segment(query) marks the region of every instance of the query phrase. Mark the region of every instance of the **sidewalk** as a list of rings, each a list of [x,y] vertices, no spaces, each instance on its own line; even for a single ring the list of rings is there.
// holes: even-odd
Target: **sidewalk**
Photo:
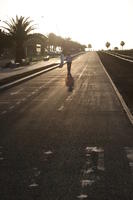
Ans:
[[[12,77],[17,75],[22,74],[26,72],[28,72],[34,70],[38,68],[38,69],[44,67],[48,66],[46,65],[55,64],[59,64],[60,62],[60,58],[52,58],[48,61],[40,61],[33,63],[30,64],[30,65],[14,68],[0,68],[0,81],[1,81],[7,78]]]
[[[34,71],[37,71],[37,68],[39,72],[39,68],[44,68],[50,65],[56,65],[60,64],[60,56],[57,58],[52,58],[48,61],[40,61],[33,63],[29,64],[31,65],[24,66],[13,68],[4,68],[0,67],[0,84],[2,84],[10,80],[12,80],[17,77],[21,77],[21,75],[23,76],[25,74],[31,74],[33,70]],[[86,53],[84,52],[78,52],[80,53],[76,53],[70,56],[72,56],[72,58],[74,58],[80,55]],[[64,63],[65,65],[65,60]]]

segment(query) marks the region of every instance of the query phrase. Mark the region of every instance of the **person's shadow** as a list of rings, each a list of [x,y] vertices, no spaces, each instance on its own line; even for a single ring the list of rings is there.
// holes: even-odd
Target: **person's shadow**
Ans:
[[[66,86],[68,87],[68,91],[71,92],[73,91],[74,85],[74,79],[71,74],[68,74],[65,80]]]

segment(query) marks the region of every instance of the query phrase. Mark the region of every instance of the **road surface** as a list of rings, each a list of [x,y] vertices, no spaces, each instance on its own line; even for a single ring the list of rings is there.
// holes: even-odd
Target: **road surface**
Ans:
[[[94,51],[83,55],[74,60],[72,66],[72,72],[75,82],[73,91],[69,92],[65,86],[66,68],[66,64],[63,68],[59,68],[44,74],[0,93],[0,190],[0,198],[3,200],[71,200],[81,199],[102,200],[133,200],[133,194],[132,190],[133,178],[133,129],[129,121],[107,76],[104,71],[98,56]]]

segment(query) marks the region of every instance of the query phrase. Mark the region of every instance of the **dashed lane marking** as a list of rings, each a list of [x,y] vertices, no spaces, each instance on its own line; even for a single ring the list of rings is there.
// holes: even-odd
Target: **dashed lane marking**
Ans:
[[[89,196],[85,194],[80,194],[82,195],[77,196],[77,198],[83,200],[81,199],[85,199]]]
[[[21,104],[21,101],[19,101],[15,103],[18,105]]]
[[[84,67],[84,68],[78,78],[78,81],[82,76],[83,74],[87,67],[88,66]]]
[[[24,89],[22,88],[14,92],[12,92],[10,93],[11,97],[13,95],[15,95],[19,93]]]
[[[23,102],[27,100],[27,98],[28,98],[35,94],[40,90],[38,89],[37,89],[34,91],[30,93],[32,94],[28,94],[27,97],[25,97],[19,101],[15,103],[17,104],[16,105],[19,105]],[[21,88],[21,89],[15,92],[10,93],[10,95],[14,95],[19,93],[19,92],[23,90],[23,88]],[[9,110],[13,110],[15,107],[15,105],[14,105],[13,105],[9,107]],[[0,113],[2,115],[7,113],[7,111],[5,110]],[[0,101],[0,103],[4,104],[2,103],[6,104],[9,104],[9,102],[2,101],[1,103]],[[43,86],[39,87],[42,88],[43,88]],[[62,109],[61,107],[59,110]]]
[[[5,110],[0,113],[2,114],[6,114],[8,112]]]
[[[71,95],[67,97],[66,101],[71,101],[72,100],[72,96]]]
[[[133,175],[133,147],[125,147],[126,154],[128,159],[129,165],[132,175]]]
[[[37,183],[34,182],[28,186],[31,188],[38,187],[39,185]]]
[[[27,98],[23,98],[22,101],[25,101],[26,99]]]
[[[32,96],[32,94],[28,94],[27,98],[28,96],[28,98]]]
[[[44,154],[46,155],[50,155],[54,153],[50,150],[49,151],[45,151]]]
[[[64,105],[62,105],[59,109],[58,107],[58,111],[62,111],[64,109]]]
[[[66,98],[66,101],[72,101],[73,98],[76,93],[75,89],[73,92],[73,93]]]
[[[11,110],[15,108],[14,104],[13,106],[11,106],[10,105],[9,110]]]
[[[81,171],[80,185],[81,187],[79,195],[78,194],[77,198],[82,200],[83,199],[87,199],[89,194],[92,191],[89,191],[90,188],[95,187],[96,183],[101,184],[99,185],[104,185],[103,179],[105,170],[104,163],[104,150],[103,148],[95,147],[91,147],[89,146],[85,148],[85,163]]]

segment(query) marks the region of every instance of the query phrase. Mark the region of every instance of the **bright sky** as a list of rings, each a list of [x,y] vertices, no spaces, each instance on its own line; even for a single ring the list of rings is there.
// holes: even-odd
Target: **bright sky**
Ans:
[[[98,49],[105,48],[105,44],[108,40],[111,44],[111,47],[114,48],[115,46],[120,47],[120,42],[121,40],[125,41],[125,48],[133,48],[133,0],[35,0],[0,0],[0,20],[7,20],[11,17],[19,16],[21,15],[26,17],[30,16],[30,18],[34,20],[35,24],[37,24],[38,30],[36,31],[46,34],[50,32],[53,32],[58,35],[65,37],[70,37],[74,40],[79,42],[82,44],[86,44],[91,43],[94,49]],[[0,21],[0,26],[2,23]]]

